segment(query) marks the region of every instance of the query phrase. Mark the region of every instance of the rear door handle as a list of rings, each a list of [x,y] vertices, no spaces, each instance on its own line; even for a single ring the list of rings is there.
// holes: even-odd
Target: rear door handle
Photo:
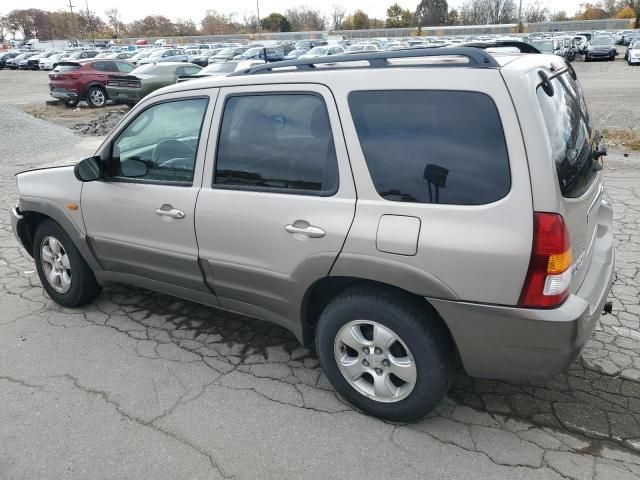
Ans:
[[[305,221],[297,221],[293,224],[289,224],[284,227],[285,231],[292,234],[299,234],[304,235],[310,238],[321,238],[325,236],[326,232],[322,229],[318,227],[310,225]]]
[[[174,209],[174,208],[167,210],[160,208],[159,208],[155,210],[155,213],[160,216],[168,217],[176,219],[181,219],[185,218],[185,213],[182,211],[178,209]]]

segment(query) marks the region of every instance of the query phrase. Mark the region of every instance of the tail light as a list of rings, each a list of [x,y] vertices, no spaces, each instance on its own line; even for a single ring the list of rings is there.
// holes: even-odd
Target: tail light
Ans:
[[[571,278],[572,255],[569,232],[561,215],[552,213],[534,213],[533,248],[528,272],[519,301],[519,307],[536,308],[552,308],[561,304],[568,297]]]

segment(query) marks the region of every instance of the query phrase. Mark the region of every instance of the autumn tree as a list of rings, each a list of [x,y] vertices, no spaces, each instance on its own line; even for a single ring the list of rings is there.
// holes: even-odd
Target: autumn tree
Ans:
[[[608,15],[606,11],[598,6],[590,3],[585,3],[583,12],[578,16],[583,20],[595,20],[608,18]]]
[[[287,18],[283,15],[279,13],[274,12],[269,15],[261,20],[261,28],[266,31],[273,32],[291,32],[291,25]]]
[[[177,18],[173,23],[175,32],[178,36],[192,36],[199,35],[199,31],[195,23],[190,19]]]
[[[284,15],[288,20],[291,26],[291,31],[321,31],[325,29],[325,20],[322,14],[317,10],[303,6],[301,7],[293,8],[286,11]]]
[[[550,13],[548,7],[540,2],[540,0],[536,0],[535,2],[530,3],[524,8],[523,15],[523,21],[530,23],[538,23],[548,21],[550,17]]]
[[[616,18],[621,19],[627,19],[634,18],[636,17],[636,13],[634,9],[630,6],[627,6],[623,8],[616,14]]]
[[[233,16],[220,13],[215,10],[207,10],[203,19],[201,20],[200,25],[202,34],[209,35],[215,35],[235,33],[238,30],[233,21]]]
[[[397,2],[387,9],[387,16],[385,24],[385,28],[403,28],[410,27],[413,21],[413,15],[409,9],[403,9]]]
[[[443,25],[447,24],[448,8],[447,0],[422,0],[418,5],[415,12],[415,21],[418,26],[428,26]]]

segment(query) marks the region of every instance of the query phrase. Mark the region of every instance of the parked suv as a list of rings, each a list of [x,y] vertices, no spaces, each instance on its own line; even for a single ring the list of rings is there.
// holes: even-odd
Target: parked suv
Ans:
[[[71,61],[65,60],[60,62],[56,68],[49,75],[49,87],[51,96],[63,101],[66,105],[71,107],[76,105],[83,99],[92,107],[104,107],[108,98],[106,91],[106,82],[110,73],[128,74],[136,68],[127,62],[118,60],[101,59],[95,60],[89,60]]]
[[[369,413],[400,422],[422,417],[447,394],[457,357],[470,376],[515,380],[550,377],[570,364],[591,334],[606,304],[614,268],[612,209],[603,199],[602,150],[573,70],[564,60],[554,55],[495,53],[471,47],[362,53],[260,65],[227,77],[205,78],[165,87],[142,99],[106,139],[95,155],[72,166],[33,170],[16,175],[20,203],[11,212],[13,231],[33,258],[44,289],[53,300],[69,308],[92,301],[107,282],[123,282],[274,322],[292,331],[303,344],[314,345],[326,375],[342,396]]]

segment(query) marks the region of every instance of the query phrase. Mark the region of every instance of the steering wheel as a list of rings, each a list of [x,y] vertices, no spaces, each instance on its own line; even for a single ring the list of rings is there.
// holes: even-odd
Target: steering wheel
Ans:
[[[152,153],[152,162],[161,167],[179,166],[185,168],[185,164],[189,162],[193,165],[195,158],[195,149],[188,145],[178,140],[172,139],[164,140],[157,144]]]

